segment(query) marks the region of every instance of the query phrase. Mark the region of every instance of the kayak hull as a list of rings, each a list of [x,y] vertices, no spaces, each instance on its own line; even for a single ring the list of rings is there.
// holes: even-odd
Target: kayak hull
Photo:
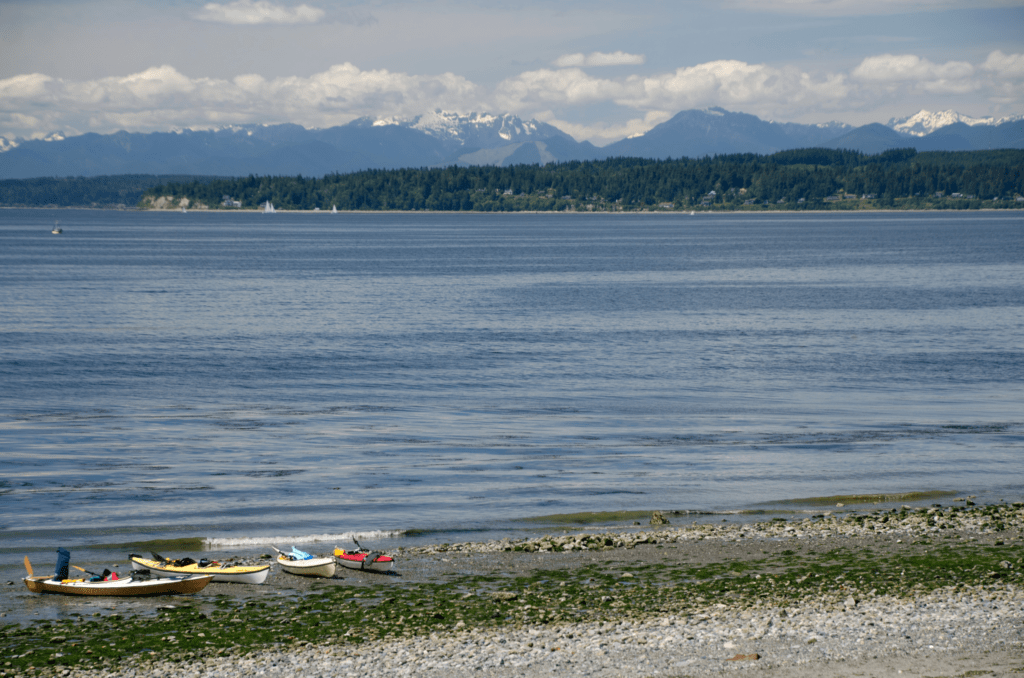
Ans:
[[[113,581],[57,580],[48,575],[43,576],[31,576],[23,578],[29,590],[38,593],[52,593],[68,595],[95,596],[143,596],[177,594],[190,594],[199,592],[214,578],[209,575],[196,575],[143,580],[128,578]]]
[[[336,549],[334,553],[337,562],[345,568],[357,570],[379,572],[386,572],[391,570],[394,564],[394,559],[388,556],[379,556],[370,563],[365,563],[368,553],[347,553],[340,549]]]
[[[282,556],[278,556],[277,562],[285,572],[296,575],[303,576],[330,578],[334,576],[336,569],[336,563],[333,557],[307,559],[308,560],[290,560]]]
[[[198,563],[185,566],[175,566],[163,563],[159,561],[133,556],[131,562],[134,570],[148,570],[162,577],[200,574],[205,575],[212,575],[214,582],[224,582],[254,584],[261,584],[267,579],[271,568],[270,564],[254,566],[233,566],[223,567],[219,565],[214,565],[207,567],[199,567]]]

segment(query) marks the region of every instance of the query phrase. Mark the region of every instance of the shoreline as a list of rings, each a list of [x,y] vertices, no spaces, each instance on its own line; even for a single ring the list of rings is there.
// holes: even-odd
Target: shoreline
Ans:
[[[213,584],[194,597],[150,600],[150,612],[129,617],[115,601],[100,618],[79,617],[40,628],[4,626],[4,643],[16,661],[0,675],[131,676],[135,671],[160,676],[187,670],[198,675],[290,675],[299,672],[358,674],[388,666],[401,675],[619,675],[715,675],[721,672],[753,671],[760,675],[846,675],[851,665],[908,671],[960,662],[968,668],[991,665],[1005,672],[1024,667],[1024,502],[1011,505],[884,510],[844,517],[826,516],[748,524],[651,525],[636,533],[605,532],[409,547],[391,552],[399,558],[395,576],[343,570],[332,580],[312,580],[276,573],[264,586]]]
[[[837,214],[872,213],[944,213],[1007,212],[1024,211],[1024,205],[1016,205],[1011,207],[966,209],[945,208],[911,209],[890,209],[880,208],[812,210],[808,209],[700,210],[677,210],[594,211],[580,210],[543,211],[529,210],[504,211],[442,210],[339,210],[335,213],[328,210],[295,210],[276,208],[274,214],[301,214],[332,215],[387,214],[504,215],[524,214],[582,216],[608,215],[613,216],[660,215],[696,216],[707,215],[756,214]],[[26,206],[0,205],[0,210],[73,210],[181,214],[180,208],[161,208],[70,206]],[[264,214],[260,208],[234,209],[190,208],[186,213],[219,214]]]

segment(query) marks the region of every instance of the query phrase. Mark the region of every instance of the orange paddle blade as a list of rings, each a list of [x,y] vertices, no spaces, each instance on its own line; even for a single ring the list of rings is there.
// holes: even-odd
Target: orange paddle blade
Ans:
[[[33,576],[33,570],[30,562],[28,556],[25,556],[24,560],[24,564],[29,576]]]

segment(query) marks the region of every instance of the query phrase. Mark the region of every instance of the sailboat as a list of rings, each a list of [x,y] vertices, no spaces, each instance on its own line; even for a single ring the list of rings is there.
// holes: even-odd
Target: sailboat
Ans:
[[[269,200],[264,203],[263,213],[266,214],[274,213],[275,209],[272,203]]]
[[[57,220],[52,230],[51,231],[52,234],[60,234],[62,233],[62,229],[59,225],[59,220]]]
[[[335,204],[333,207],[332,205],[332,214],[337,214],[337,209]]]

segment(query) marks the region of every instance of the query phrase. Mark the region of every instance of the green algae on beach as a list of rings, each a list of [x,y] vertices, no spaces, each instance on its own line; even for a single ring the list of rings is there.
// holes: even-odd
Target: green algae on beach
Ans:
[[[534,517],[520,518],[520,522],[560,525],[578,525],[609,524],[650,519],[653,511],[634,511],[584,512],[564,514],[554,514]]]
[[[276,590],[273,585],[249,588],[246,596],[196,594],[181,605],[155,604],[150,614],[96,616],[0,627],[0,648],[6,657],[0,675],[56,675],[71,667],[94,668],[162,660],[189,662],[224,655],[240,655],[268,648],[317,644],[340,645],[469,629],[489,629],[583,622],[648,619],[669,614],[685,620],[721,605],[738,609],[775,608],[813,601],[821,610],[842,609],[848,600],[885,595],[908,598],[938,590],[972,590],[1021,585],[1024,566],[1024,504],[962,508],[879,511],[836,519],[784,522],[786,528],[809,529],[826,522],[835,538],[745,538],[748,531],[777,529],[772,523],[718,527],[720,538],[691,535],[691,541],[651,540],[625,548],[604,545],[595,553],[502,553],[486,559],[478,553],[454,553],[448,557],[460,559],[451,575],[424,582],[381,576],[358,585],[356,579],[311,581],[303,592]],[[708,533],[705,525],[674,529],[674,533]],[[494,564],[489,574],[471,573],[475,564]],[[441,555],[423,554],[421,558],[437,562]],[[952,528],[969,523],[973,530]]]
[[[783,505],[800,505],[820,507],[842,505],[847,506],[869,504],[888,504],[932,501],[954,497],[958,494],[952,491],[934,490],[932,491],[914,491],[899,493],[862,494],[842,495],[785,500],[771,503]]]

